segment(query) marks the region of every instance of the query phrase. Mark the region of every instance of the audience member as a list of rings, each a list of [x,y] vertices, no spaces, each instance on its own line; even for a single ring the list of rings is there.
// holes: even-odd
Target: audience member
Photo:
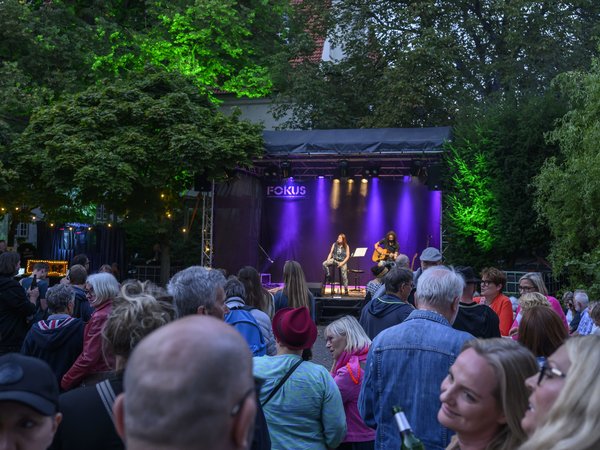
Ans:
[[[578,313],[576,312],[573,300],[574,298],[574,294],[572,291],[568,291],[563,294],[562,301],[563,308],[565,311],[565,315],[567,322],[569,325],[569,331],[573,333],[576,329],[576,325],[574,329],[572,324],[578,315]],[[579,321],[577,317],[577,325]]]
[[[192,266],[175,274],[172,278],[167,287],[173,299],[176,309],[176,313],[179,318],[191,315],[209,315],[223,321],[229,311],[225,303],[225,296],[224,287],[226,280],[222,271],[217,269],[209,269],[198,266]],[[263,412],[259,404],[254,425],[254,434],[251,447],[253,450],[270,448],[270,438]],[[255,397],[255,402],[259,400]]]
[[[124,379],[124,392],[117,397],[114,408],[116,426],[119,433],[127,443],[128,450],[183,450],[187,449],[204,450],[243,450],[248,448],[256,411],[255,387],[252,376],[252,362],[251,355],[243,338],[231,327],[214,317],[192,316],[178,320],[159,329],[146,338],[135,348],[127,366]],[[184,278],[180,277],[174,281],[182,282]]]
[[[447,450],[474,449],[501,450],[513,450],[525,440],[526,435],[521,426],[520,422],[527,407],[528,391],[524,384],[526,378],[537,372],[538,368],[535,360],[529,351],[510,339],[494,338],[496,339],[478,339],[467,342],[441,385],[440,401],[442,405],[438,413],[438,419],[441,424],[456,432],[456,434]]]
[[[276,293],[274,299],[275,307],[275,311],[288,307],[294,308],[305,307],[309,309],[313,321],[316,321],[315,300],[307,285],[304,273],[300,264],[295,261],[288,261],[284,264],[283,275],[284,287]]]
[[[466,341],[473,339],[472,335],[452,328],[464,286],[464,279],[453,270],[441,266],[425,270],[420,278],[415,297],[418,310],[413,311],[403,323],[384,330],[374,340],[369,351],[359,402],[359,410],[366,424],[376,429],[376,449],[390,449],[401,448],[400,435],[393,417],[392,408],[399,405],[403,408],[415,434],[420,438],[427,449],[445,449],[449,443],[451,432],[437,422],[437,413],[440,407],[439,387]]]
[[[20,284],[27,291],[31,286],[35,275],[36,282],[39,292],[39,296],[36,302],[36,311],[33,320],[36,321],[47,319],[49,313],[46,298],[46,293],[48,289],[48,282],[47,278],[49,269],[48,263],[42,262],[38,262],[33,265],[31,276],[21,279]]]
[[[459,304],[459,310],[454,323],[452,325],[455,329],[467,332],[478,338],[487,338],[500,337],[499,323],[499,319],[496,313],[490,308],[484,305],[480,305],[473,300],[473,295],[477,285],[480,281],[471,267],[465,266],[457,266],[455,270],[462,275],[465,281],[465,286]]]
[[[36,302],[39,295],[39,288],[30,289],[25,292],[21,286],[14,278],[20,267],[20,256],[14,252],[5,252],[0,254],[0,354],[12,352],[19,352],[30,325],[29,318],[33,316],[36,310]]]
[[[72,316],[76,318],[81,318],[86,324],[89,320],[94,310],[88,300],[85,290],[85,286],[88,274],[84,266],[80,265],[73,265],[69,272],[68,279],[75,295],[73,312]]]
[[[273,330],[277,344],[277,356],[254,357],[254,376],[265,380],[260,397],[269,429],[273,450],[304,449],[324,450],[337,447],[346,435],[346,419],[340,393],[333,379],[324,367],[302,359],[302,350],[311,348],[317,337],[317,330],[307,307],[299,308],[283,308],[277,311],[273,319]]]
[[[592,334],[600,335],[600,302],[594,302],[590,307],[590,316],[592,320],[594,323]]]
[[[223,287],[226,281],[222,272],[218,270],[210,269],[199,266],[192,266],[177,273],[172,277],[168,284],[167,289],[169,293],[173,298],[177,314],[179,318],[189,315],[211,315],[223,321],[227,310],[225,303],[225,295]]]
[[[254,320],[254,325],[262,336],[265,347],[266,354],[271,355],[275,355],[276,351],[276,346],[275,339],[273,334],[271,321],[268,315],[262,311],[256,308],[248,306],[245,304],[246,292],[244,286],[240,280],[232,275],[226,282],[224,288],[226,298],[225,303],[229,311],[225,318],[227,323],[231,323],[229,319],[234,311],[239,310],[244,311],[251,315],[244,320]],[[245,338],[249,337],[241,333]],[[265,355],[264,351],[261,355]]]
[[[524,310],[523,315],[518,330],[519,342],[533,353],[537,359],[541,368],[545,362],[546,358],[556,351],[564,342],[568,335],[564,325],[554,310],[548,306],[534,306]]]
[[[371,341],[356,319],[351,316],[345,316],[328,325],[325,330],[326,346],[332,355],[334,361],[331,373],[342,397],[347,425],[347,434],[337,450],[372,450],[374,447],[375,431],[365,425],[358,411],[358,399],[364,376],[364,367]]]
[[[513,322],[513,315],[512,304],[508,298],[502,293],[507,281],[506,276],[504,272],[494,267],[483,268],[481,275],[481,297],[475,299],[476,303],[488,305],[497,315],[499,319],[499,325],[501,336],[508,336]]]
[[[593,327],[593,322],[590,316],[589,303],[589,297],[584,291],[578,290],[574,294],[574,300],[576,309],[580,314],[580,321],[576,330],[572,335],[579,335],[583,336],[586,335],[591,334]]]
[[[542,306],[551,307],[550,303],[545,295],[538,292],[528,292],[530,293],[525,293],[520,296],[518,302],[519,304],[517,310],[518,312],[513,323],[509,334],[513,339],[518,340],[518,329],[524,313],[527,310],[532,308],[536,306]]]
[[[115,374],[96,385],[70,391],[60,396],[60,409],[63,414],[63,420],[56,434],[51,450],[111,450],[124,449],[124,444],[114,428],[112,406],[115,396],[123,392],[123,375],[131,352],[144,337],[160,327],[174,320],[175,315],[174,306],[156,298],[164,297],[164,292],[150,283],[142,283],[135,280],[124,284],[118,297],[114,300],[112,310],[102,331],[103,347],[107,353],[115,355]]]
[[[525,385],[530,389],[529,406],[521,422],[524,430],[531,436],[518,450],[528,450],[550,449],[557,450],[594,450],[600,448],[600,409],[597,404],[600,393],[600,336],[591,336],[569,338],[559,349],[549,357],[539,374],[528,378]]]
[[[405,254],[399,253],[396,259],[395,260],[395,267],[404,268],[410,269],[410,261],[409,257]]]
[[[385,276],[389,271],[388,267],[384,265],[376,265],[371,267],[371,271],[375,277],[367,283],[365,290],[366,290],[365,302],[368,302],[373,299],[375,295],[383,285],[383,280]]]
[[[47,362],[54,372],[59,383],[81,353],[83,346],[84,325],[83,320],[71,317],[74,301],[74,291],[69,285],[58,284],[47,291],[47,302],[50,315],[46,319],[33,324],[26,337],[20,352],[28,356],[34,356]]]
[[[91,385],[108,378],[114,365],[113,355],[102,353],[102,329],[111,311],[113,299],[119,294],[119,284],[112,274],[100,273],[89,276],[86,283],[86,293],[90,303],[95,309],[89,321],[85,326],[84,335],[83,350],[73,365],[62,378],[61,387],[64,390],[72,389],[82,384]]]
[[[413,288],[413,274],[409,269],[393,267],[390,271],[384,278],[385,294],[379,297],[373,299],[363,307],[360,319],[360,323],[368,336],[372,339],[385,329],[403,322],[415,308],[407,302],[408,298]]]
[[[272,319],[274,312],[274,297],[268,290],[264,288],[261,282],[260,275],[254,267],[248,266],[244,266],[238,273],[238,278],[244,285],[246,292],[246,304],[259,309],[264,312]]]
[[[565,314],[559,302],[555,297],[548,295],[548,291],[545,285],[542,274],[538,272],[528,272],[519,279],[519,293],[522,295],[526,293],[538,292],[546,296],[553,310],[557,313],[567,330],[569,329]],[[518,315],[519,310],[517,310]]]
[[[52,441],[55,432],[63,416],[58,411],[58,400],[59,394],[58,387],[54,374],[48,365],[39,359],[14,353],[10,353],[0,357],[0,448],[9,450],[46,450]]]
[[[435,266],[442,264],[442,254],[437,248],[433,247],[428,247],[424,249],[420,256],[420,266],[414,273],[413,282],[415,286],[418,286],[418,281],[423,272],[428,269]]]

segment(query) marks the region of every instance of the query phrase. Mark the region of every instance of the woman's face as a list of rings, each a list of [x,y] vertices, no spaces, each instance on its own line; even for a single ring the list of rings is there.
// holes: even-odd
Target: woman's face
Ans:
[[[540,374],[533,375],[525,380],[526,387],[531,391],[528,408],[521,422],[522,427],[527,434],[531,435],[535,430],[544,420],[548,412],[552,407],[563,388],[565,383],[565,377],[571,365],[565,346],[563,345],[550,356],[545,363],[544,375],[540,380]]]
[[[4,449],[29,450],[46,450],[52,442],[54,434],[62,417],[60,413],[53,416],[46,416],[42,415],[30,407],[20,403],[9,401],[2,401],[0,404],[0,448]]]
[[[481,294],[487,298],[492,299],[496,297],[501,291],[502,285],[500,284],[496,284],[487,276],[483,276],[481,282]]]
[[[329,332],[328,332],[326,336],[326,347],[331,353],[334,361],[336,361],[344,350],[347,344],[347,340],[345,336],[343,336]]]
[[[537,292],[537,289],[531,280],[527,279],[522,279],[519,283],[519,287],[518,287],[520,295],[527,294],[525,293]]]
[[[92,285],[88,283],[86,283],[84,288],[85,294],[86,292],[86,297],[90,305],[98,305],[97,300],[96,294]]]
[[[343,238],[340,234],[337,238],[337,244],[342,244],[343,242]]]
[[[441,388],[440,400],[442,404],[438,414],[438,421],[444,426],[457,432],[459,438],[470,437],[481,439],[487,436],[491,439],[496,433],[499,427],[506,422],[505,416],[493,393],[498,384],[495,373],[489,363],[474,350],[470,348],[460,354],[442,383]]]

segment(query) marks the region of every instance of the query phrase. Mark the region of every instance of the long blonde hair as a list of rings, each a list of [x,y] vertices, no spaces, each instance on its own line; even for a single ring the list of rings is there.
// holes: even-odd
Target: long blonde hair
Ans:
[[[309,292],[302,267],[297,261],[290,260],[285,263],[283,271],[284,281],[283,294],[287,296],[288,300],[288,306],[293,308],[306,307],[312,311],[312,307],[309,300]]]
[[[487,446],[485,450],[513,450],[526,439],[526,435],[521,426],[521,419],[526,411],[529,393],[525,385],[525,379],[535,374],[539,367],[534,356],[530,351],[511,339],[501,338],[477,339],[469,341],[464,345],[463,350],[471,348],[490,365],[494,372],[497,380],[497,385],[493,394],[499,407],[505,415],[506,422]]]
[[[571,365],[566,376],[563,388],[544,419],[527,442],[521,446],[518,450],[536,450],[541,449],[566,450],[592,450],[600,448],[600,379],[598,375],[600,371],[600,336],[591,335],[571,338],[564,343]]]

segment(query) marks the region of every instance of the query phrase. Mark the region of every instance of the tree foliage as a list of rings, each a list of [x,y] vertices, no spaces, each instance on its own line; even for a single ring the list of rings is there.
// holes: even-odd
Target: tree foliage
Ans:
[[[262,150],[262,140],[258,127],[217,112],[203,95],[182,76],[151,69],[129,80],[121,80],[95,85],[81,93],[65,95],[63,99],[35,112],[27,129],[20,136],[15,147],[16,167],[25,167],[37,176],[26,179],[33,206],[41,205],[49,216],[68,205],[82,208],[91,204],[104,204],[110,211],[133,218],[146,215],[163,216],[180,204],[179,194],[192,187],[194,174],[222,180],[226,170],[239,166],[247,166]]]
[[[570,101],[570,110],[561,120],[557,128],[548,135],[549,142],[559,144],[561,154],[547,160],[539,174],[535,179],[536,195],[536,208],[542,220],[546,222],[552,233],[551,260],[555,271],[560,272],[566,268],[570,274],[573,284],[590,288],[592,297],[600,295],[600,217],[597,206],[600,201],[600,153],[597,148],[600,137],[600,62],[596,59],[590,72],[573,72],[564,74],[557,79],[556,83],[566,94]]]
[[[311,69],[289,66],[288,84],[278,85],[281,95],[280,113],[296,99],[300,106],[291,106],[294,116],[287,125],[321,127],[327,125],[325,109],[344,110],[337,113],[341,120],[337,127],[426,126],[445,125],[453,122],[463,107],[493,95],[522,95],[526,92],[542,93],[556,75],[566,70],[588,67],[596,45],[595,40],[600,30],[600,3],[594,0],[549,2],[464,0],[443,2],[437,0],[407,1],[392,1],[349,0],[334,3],[327,18],[332,41],[344,50],[345,58],[338,62],[335,77],[330,77],[331,69],[328,64],[310,63]],[[313,83],[316,93],[327,92],[327,98],[331,105],[325,105],[320,96],[310,96]],[[348,102],[350,92],[356,97]]]

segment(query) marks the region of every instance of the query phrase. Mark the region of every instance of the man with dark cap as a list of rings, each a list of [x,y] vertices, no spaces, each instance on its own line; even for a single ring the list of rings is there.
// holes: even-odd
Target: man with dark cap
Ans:
[[[457,266],[455,268],[456,272],[462,275],[465,281],[465,285],[459,305],[458,313],[453,326],[455,329],[467,332],[478,338],[485,338],[500,337],[499,319],[495,312],[489,307],[485,305],[481,305],[473,301],[473,295],[477,285],[480,281],[471,266]]]
[[[10,353],[0,357],[0,444],[3,449],[36,450],[45,450],[50,446],[55,432],[62,418],[58,410],[59,393],[57,380],[52,370],[43,360],[14,353]]]

